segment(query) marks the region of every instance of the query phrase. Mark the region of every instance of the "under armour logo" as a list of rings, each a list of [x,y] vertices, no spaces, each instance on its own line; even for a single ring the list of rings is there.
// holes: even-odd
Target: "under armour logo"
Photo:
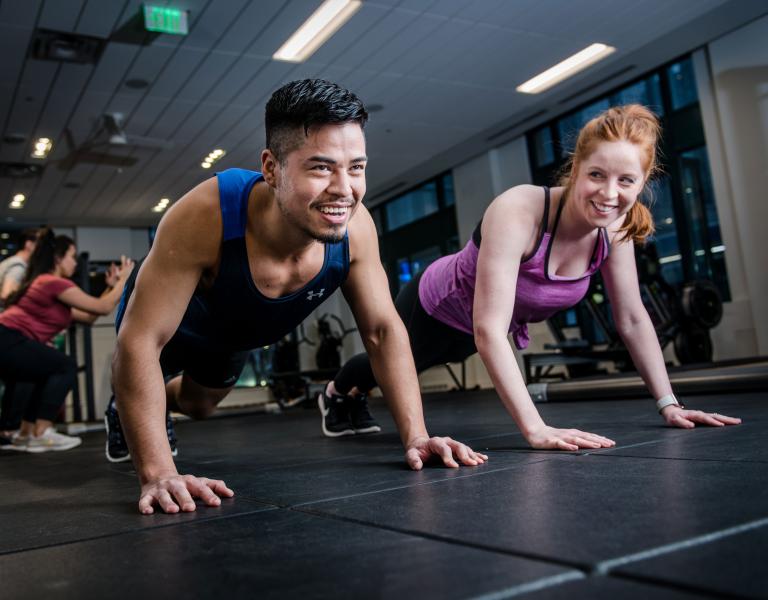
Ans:
[[[323,295],[325,290],[324,288],[321,288],[318,292],[310,291],[307,296],[307,300],[312,300],[315,298],[322,298]]]

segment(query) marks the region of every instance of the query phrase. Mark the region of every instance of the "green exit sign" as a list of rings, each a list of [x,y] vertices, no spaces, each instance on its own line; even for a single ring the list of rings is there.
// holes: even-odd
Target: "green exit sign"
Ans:
[[[181,9],[166,7],[153,6],[145,4],[143,7],[145,29],[148,31],[180,35],[186,35],[188,31],[187,11]]]

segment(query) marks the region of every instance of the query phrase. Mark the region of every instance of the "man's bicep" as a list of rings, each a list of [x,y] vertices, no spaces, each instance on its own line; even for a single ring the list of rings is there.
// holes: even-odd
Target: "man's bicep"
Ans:
[[[221,241],[221,218],[218,206],[218,190],[215,178],[201,184],[183,197],[161,220],[151,251],[140,267],[121,327],[120,339],[129,340],[137,335],[145,339],[150,338],[160,345],[165,345],[178,327],[204,270],[212,267],[216,260]]]
[[[160,253],[151,252],[141,266],[120,327],[120,337],[123,342],[134,341],[138,337],[161,346],[169,340],[179,325],[200,278],[200,269],[183,261],[174,265],[168,256]]]
[[[372,264],[356,263],[350,269],[350,274],[342,289],[343,293],[353,312],[358,328],[361,332],[374,330],[385,325],[393,318],[397,317],[391,297],[386,274],[381,264]]]

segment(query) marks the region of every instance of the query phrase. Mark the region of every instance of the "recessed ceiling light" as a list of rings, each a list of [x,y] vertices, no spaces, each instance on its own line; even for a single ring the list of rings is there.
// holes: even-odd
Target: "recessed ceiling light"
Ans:
[[[34,145],[34,149],[31,155],[33,158],[40,159],[46,158],[50,152],[52,148],[53,143],[50,138],[42,137],[37,140]]]
[[[318,8],[273,55],[273,59],[290,62],[302,62],[308,58],[355,14],[362,4],[361,0],[326,0]]]
[[[212,165],[221,159],[226,154],[225,150],[219,148],[210,152],[203,160],[200,166],[205,169],[209,169]]]
[[[533,94],[542,92],[552,87],[558,83],[574,75],[615,52],[616,48],[599,43],[595,43],[559,63],[522,84],[515,89],[519,92]]]

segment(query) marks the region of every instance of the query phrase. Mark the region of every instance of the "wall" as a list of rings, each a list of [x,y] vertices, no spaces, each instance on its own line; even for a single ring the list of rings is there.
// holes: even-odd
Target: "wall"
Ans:
[[[763,17],[710,43],[707,48],[707,55],[701,54],[697,57],[697,75],[702,95],[702,111],[724,241],[726,260],[734,301],[726,306],[724,323],[712,334],[718,358],[762,354],[768,354],[768,321],[765,317],[768,306],[768,238],[765,234],[768,212],[765,191],[768,187],[768,45],[764,42],[768,35],[768,17]]]

